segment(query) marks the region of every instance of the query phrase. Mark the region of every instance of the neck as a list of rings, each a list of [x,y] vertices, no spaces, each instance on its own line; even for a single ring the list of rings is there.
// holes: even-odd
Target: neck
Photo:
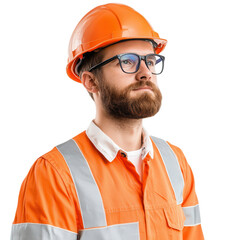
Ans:
[[[95,124],[107,135],[121,148],[127,151],[132,151],[140,149],[142,145],[142,119],[120,119],[122,120],[112,118],[108,116],[101,116],[97,115],[94,121]]]

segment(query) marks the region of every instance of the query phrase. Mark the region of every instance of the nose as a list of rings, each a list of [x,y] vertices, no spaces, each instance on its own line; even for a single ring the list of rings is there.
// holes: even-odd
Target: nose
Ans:
[[[139,69],[136,75],[136,79],[140,81],[147,81],[151,80],[152,74],[151,72],[146,65],[144,60],[141,60],[141,62],[139,68]]]

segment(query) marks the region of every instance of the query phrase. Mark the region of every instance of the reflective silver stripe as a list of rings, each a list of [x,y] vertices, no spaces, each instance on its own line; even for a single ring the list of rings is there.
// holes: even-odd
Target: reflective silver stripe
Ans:
[[[163,140],[155,137],[151,137],[158,149],[165,165],[170,181],[174,191],[177,202],[177,204],[181,204],[183,201],[183,195],[184,181],[178,160],[175,154],[171,148],[166,141]]]
[[[138,222],[134,223],[122,224],[107,226],[109,227],[100,228],[96,228],[84,230],[79,232],[80,238],[80,240],[129,240],[138,240],[140,239]]]
[[[70,170],[76,189],[78,196],[83,222],[84,228],[102,227],[107,225],[106,220],[105,212],[100,192],[87,162],[76,143],[72,138],[70,140],[62,144],[57,146],[57,148],[64,158]]]
[[[182,208],[185,216],[186,218],[185,223],[184,221],[184,226],[193,226],[201,224],[200,212],[199,205],[195,205],[195,206],[188,207],[184,207]]]
[[[11,236],[11,240],[77,240],[77,233],[76,233],[60,228],[49,225],[42,224],[28,223],[23,223],[19,224],[13,224],[12,229]]]

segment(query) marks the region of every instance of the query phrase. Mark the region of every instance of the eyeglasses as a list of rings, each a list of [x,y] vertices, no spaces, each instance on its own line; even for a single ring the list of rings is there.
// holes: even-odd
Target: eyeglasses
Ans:
[[[120,54],[106,60],[90,68],[89,71],[96,69],[105,65],[116,59],[118,59],[121,68],[123,72],[128,74],[135,73],[138,71],[140,66],[141,60],[145,60],[144,61],[147,67],[151,72],[153,74],[158,75],[162,73],[164,67],[164,63],[165,57],[161,55],[155,54],[148,54],[144,56],[139,55],[134,53],[126,53],[124,54]]]

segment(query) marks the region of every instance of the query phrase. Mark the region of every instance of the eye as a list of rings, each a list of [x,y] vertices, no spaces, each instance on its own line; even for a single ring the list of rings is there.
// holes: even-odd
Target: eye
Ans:
[[[148,66],[155,66],[155,62],[157,61],[154,60],[148,60],[147,63]]]
[[[124,54],[121,58],[121,65],[127,67],[131,67],[136,65],[138,61],[138,57],[134,54]]]
[[[123,59],[122,61],[121,59],[121,64],[124,65],[134,65],[134,61],[130,59]]]

